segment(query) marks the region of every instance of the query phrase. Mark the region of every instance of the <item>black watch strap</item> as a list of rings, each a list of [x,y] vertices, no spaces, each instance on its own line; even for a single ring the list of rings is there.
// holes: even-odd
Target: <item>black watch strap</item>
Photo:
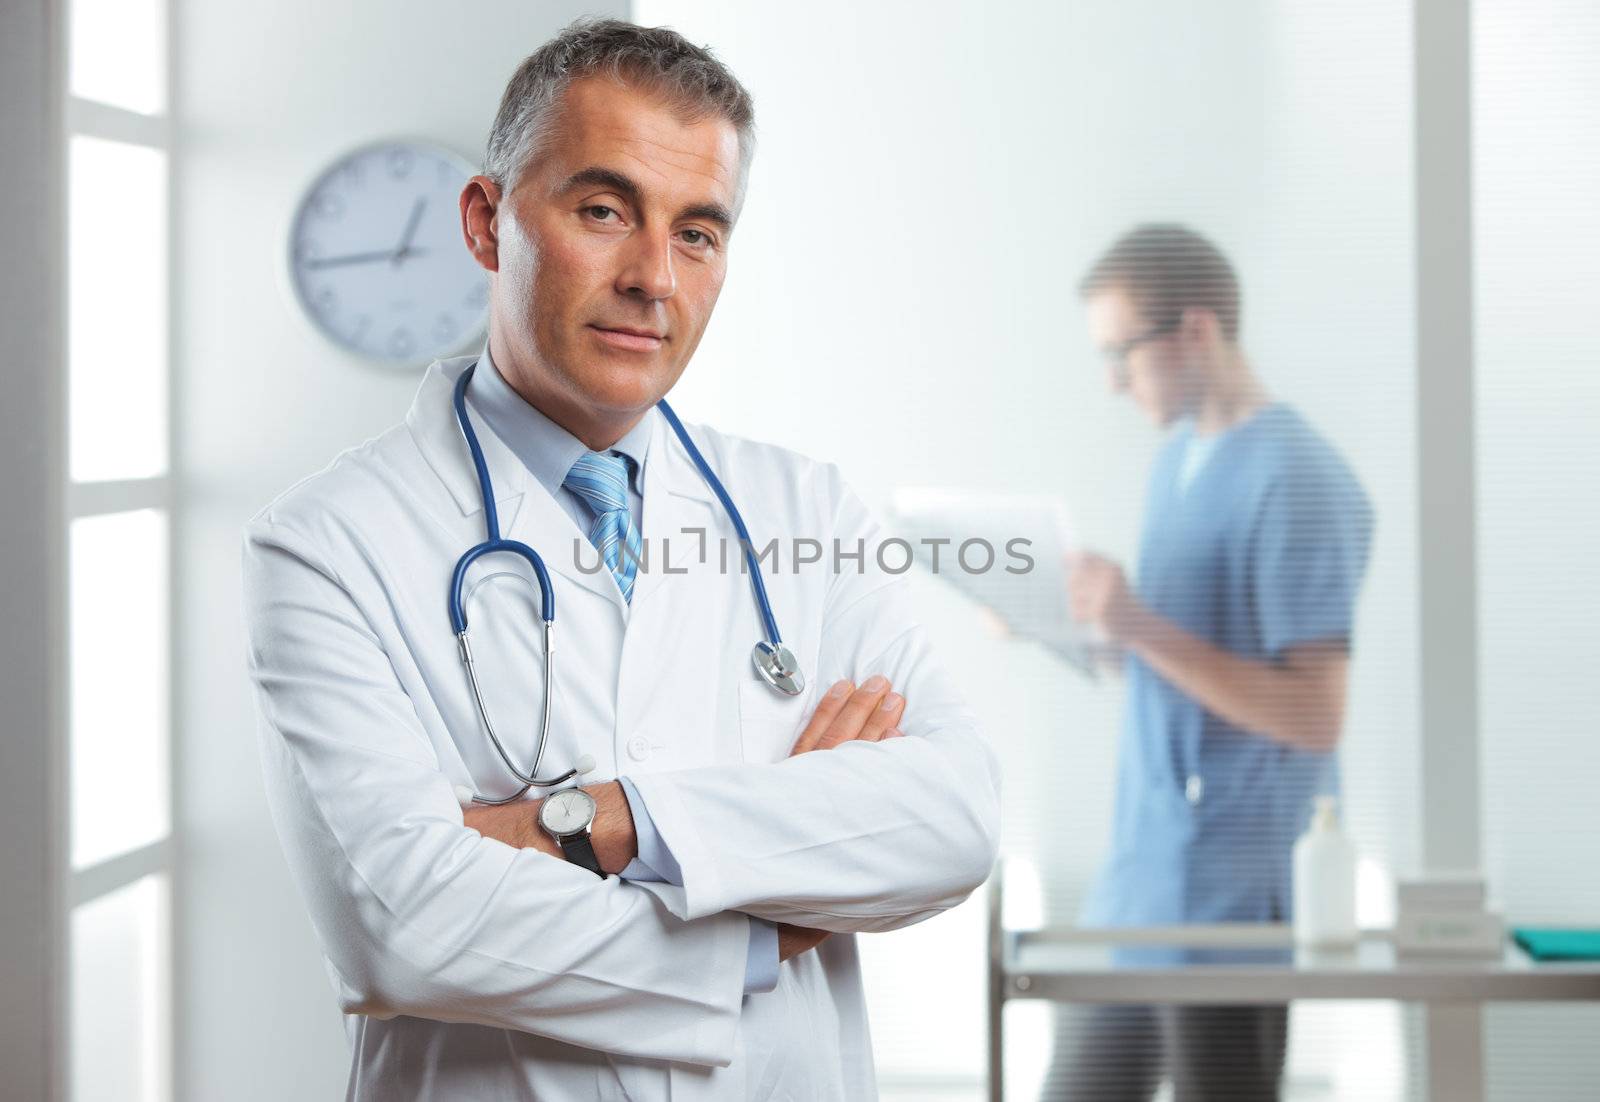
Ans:
[[[568,860],[588,869],[603,879],[608,876],[602,869],[593,849],[590,832],[584,832],[559,838],[558,841]]]

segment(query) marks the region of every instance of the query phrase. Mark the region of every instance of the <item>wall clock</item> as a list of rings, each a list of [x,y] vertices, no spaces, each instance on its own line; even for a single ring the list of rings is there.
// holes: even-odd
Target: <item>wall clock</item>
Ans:
[[[486,320],[487,274],[469,254],[461,234],[458,201],[462,187],[475,172],[470,163],[452,151],[418,140],[389,140],[359,147],[334,160],[306,189],[295,210],[289,233],[289,269],[295,299],[317,330],[341,348],[372,361],[395,366],[413,367],[471,349],[482,342]]]

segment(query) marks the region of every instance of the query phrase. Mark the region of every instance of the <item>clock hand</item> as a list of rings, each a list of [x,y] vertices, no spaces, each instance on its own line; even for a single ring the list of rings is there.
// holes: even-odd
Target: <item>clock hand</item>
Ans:
[[[414,253],[410,248],[410,242],[420,221],[426,202],[426,196],[418,198],[415,202],[408,222],[402,235],[400,243],[392,257],[392,264],[397,267],[405,257]]]
[[[318,258],[306,260],[303,265],[310,269],[317,269],[354,264],[367,263],[385,260],[393,260],[395,253],[390,250],[353,254],[328,258]],[[427,251],[422,249],[408,249],[407,255],[422,255]]]

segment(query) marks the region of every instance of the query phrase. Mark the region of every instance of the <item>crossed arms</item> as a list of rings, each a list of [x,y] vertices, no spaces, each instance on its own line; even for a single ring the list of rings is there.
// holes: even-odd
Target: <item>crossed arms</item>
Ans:
[[[468,826],[427,732],[446,726],[430,699],[408,693],[396,668],[409,660],[398,628],[362,611],[389,607],[377,578],[343,578],[298,522],[267,516],[250,526],[244,551],[250,665],[261,709],[261,747],[269,801],[291,871],[305,899],[346,1012],[382,1017],[404,1015],[509,1028],[631,1057],[725,1066],[732,1058],[743,992],[750,915],[815,931],[875,931],[903,927],[956,905],[987,877],[999,842],[997,761],[912,615],[904,579],[842,575],[832,581],[824,611],[820,683],[880,672],[918,706],[903,721],[904,738],[846,739],[823,752],[802,752],[776,763],[732,763],[631,778],[682,870],[683,885],[603,879],[539,849],[508,846]],[[846,493],[834,529],[854,536],[871,528],[864,509]]]
[[[905,736],[895,725],[905,712],[906,698],[891,691],[887,679],[877,675],[858,687],[845,678],[837,682],[825,693],[789,756],[830,749],[849,741],[873,742]],[[637,837],[629,804],[618,780],[583,787],[597,802],[590,840],[602,869],[609,874],[621,873],[638,854]],[[558,859],[565,858],[557,842],[537,824],[541,798],[508,804],[470,807],[463,812],[464,823],[481,834],[518,848],[533,848]],[[778,958],[781,962],[819,945],[830,932],[778,922]]]

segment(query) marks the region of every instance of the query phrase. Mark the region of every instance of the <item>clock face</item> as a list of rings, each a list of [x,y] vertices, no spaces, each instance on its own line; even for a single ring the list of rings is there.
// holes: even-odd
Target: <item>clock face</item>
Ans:
[[[482,339],[487,301],[487,278],[462,241],[458,203],[460,192],[473,171],[465,160],[446,150],[416,142],[389,142],[362,147],[340,158],[314,181],[299,205],[290,231],[291,281],[300,304],[320,331],[348,351],[389,364],[415,366],[455,353]]]
[[[593,799],[588,793],[578,789],[563,789],[547,797],[539,809],[546,828],[556,834],[569,834],[579,831],[588,824],[594,812],[595,806]]]

